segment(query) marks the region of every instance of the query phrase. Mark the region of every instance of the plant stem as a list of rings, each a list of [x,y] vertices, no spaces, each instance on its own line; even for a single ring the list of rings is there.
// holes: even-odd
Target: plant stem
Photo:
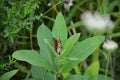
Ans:
[[[107,56],[107,61],[106,65],[105,76],[104,80],[107,80],[107,77],[109,65],[109,59],[110,53],[108,53]]]
[[[79,68],[79,66],[75,66],[77,67],[74,67],[74,70],[77,75],[80,75],[81,74]]]
[[[49,20],[54,22],[55,20],[54,19],[49,17],[42,14],[41,13],[41,17],[42,17]]]
[[[69,72],[65,73],[62,73],[64,79],[71,75],[71,73]]]
[[[93,52],[92,58],[92,62],[96,61],[100,61],[98,60],[99,58],[99,48],[97,48],[95,52],[94,54]]]
[[[45,15],[53,9],[53,7],[52,7],[43,14]],[[65,0],[61,1],[60,1],[56,4],[54,5],[56,6],[64,2]]]
[[[33,28],[33,26],[31,22],[31,25],[30,25],[31,27],[30,27],[30,48],[33,49],[33,41],[32,41],[32,28]],[[32,22],[32,21],[31,21]]]
[[[33,49],[33,45],[32,38],[32,30],[30,30],[30,48]]]
[[[112,54],[110,54],[110,64],[111,76],[112,80],[114,80],[114,75],[115,75],[114,71],[114,67],[113,62]]]
[[[27,73],[26,79],[28,79],[30,77],[31,73],[29,70]]]
[[[58,80],[56,73],[54,76],[54,80]]]

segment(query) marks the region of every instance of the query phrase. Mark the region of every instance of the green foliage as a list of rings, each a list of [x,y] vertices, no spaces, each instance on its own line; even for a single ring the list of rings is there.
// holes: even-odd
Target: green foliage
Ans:
[[[14,37],[21,29],[26,28],[30,29],[31,28],[30,26],[33,20],[35,20],[34,17],[36,16],[33,16],[35,12],[36,8],[38,8],[38,6],[39,2],[37,2],[34,4],[31,3],[35,2],[31,0],[27,2],[21,1],[12,2],[6,1],[6,3],[7,3],[12,7],[7,6],[3,7],[3,8],[6,12],[7,16],[7,19],[6,17],[3,23],[5,27],[4,32],[5,33],[4,37],[8,37],[13,44],[14,40]],[[25,19],[26,16],[30,16],[29,17]],[[4,4],[2,5],[4,6]]]
[[[25,61],[33,65],[40,66],[41,66],[50,71],[53,71],[54,67],[53,69],[51,65],[48,61],[49,60],[47,60],[42,56],[35,51],[33,50],[22,50],[18,51],[15,51],[12,56],[17,59],[23,61]]]
[[[38,20],[40,17],[36,14],[35,13],[36,9],[40,8],[39,7],[40,1],[36,0],[36,1],[31,0],[27,1],[21,0],[22,1],[16,0],[17,1],[12,0],[8,1],[9,0],[1,0],[0,5],[0,19],[1,17],[0,24],[0,41],[3,43],[0,43],[0,50],[2,47],[2,51],[1,49],[0,53],[3,55],[7,54],[7,50],[8,52],[10,49],[10,47],[12,47],[16,41],[20,39],[21,41],[21,37],[25,42],[25,40],[22,36],[28,37],[27,36],[29,33],[26,32],[32,30],[33,25],[33,21]],[[20,45],[22,44],[23,46],[23,42],[25,44],[27,44],[27,43],[20,41]],[[12,54],[10,53],[8,53],[8,54]],[[25,34],[20,34],[23,33]],[[18,42],[17,43],[18,45]]]
[[[104,80],[105,78],[105,76],[100,74],[99,76],[98,74],[98,80]],[[108,77],[107,76],[106,80],[112,80],[112,78]]]
[[[68,39],[67,40],[63,46],[63,50],[61,51],[61,55],[64,56],[66,56],[71,49],[73,47],[74,47],[75,44],[79,38],[80,34],[78,33],[73,35]],[[71,43],[71,44],[70,45],[70,43]]]
[[[77,75],[73,75],[68,78],[64,80],[90,80],[92,79],[88,76],[83,76]]]
[[[49,59],[47,60],[51,62],[51,60],[50,56],[52,56],[52,55],[49,50],[47,44],[45,43],[45,39],[49,39],[52,43],[52,37],[53,39],[51,31],[43,24],[38,28],[37,34],[37,38],[38,44],[41,50],[40,51],[41,55],[47,59]]]
[[[104,37],[102,36],[97,36],[90,38],[87,39],[82,41],[83,42],[77,42],[78,39],[80,35],[79,33],[71,36],[68,40],[66,37],[67,33],[66,34],[67,30],[64,28],[66,27],[65,24],[62,25],[63,27],[60,26],[62,24],[56,24],[55,22],[55,25],[59,25],[53,27],[53,35],[57,35],[56,36],[57,39],[60,35],[61,36],[60,39],[62,40],[61,43],[63,47],[63,49],[61,51],[60,55],[55,56],[53,52],[55,51],[50,52],[52,51],[50,50],[53,45],[50,48],[50,42],[52,42],[52,38],[53,38],[50,30],[43,24],[38,28],[37,35],[38,45],[39,45],[41,49],[40,50],[40,54],[33,50],[23,50],[15,51],[12,56],[13,57],[16,59],[23,61],[25,61],[33,65],[40,66],[49,71],[50,73],[50,71],[54,72],[53,75],[59,76],[56,74],[61,74],[61,73],[70,71],[72,69],[76,66],[82,61],[84,60],[95,51],[98,46],[104,41]],[[60,21],[61,18],[61,16],[63,21],[63,17],[61,13],[59,13],[56,18],[56,22]],[[58,33],[60,29],[61,30],[65,29],[62,34],[58,34],[55,30],[58,30]],[[96,42],[96,43],[93,42],[97,41]],[[57,54],[56,51],[55,54]]]
[[[97,76],[99,72],[99,68],[100,66],[98,61],[96,61],[92,63],[86,70],[84,74],[85,75],[90,75],[92,77],[96,76],[96,74]]]
[[[64,18],[61,13],[59,13],[56,18],[55,21],[55,22],[54,26],[52,30],[52,34],[54,38],[59,39],[59,37],[61,41],[64,45],[64,43],[67,39],[67,29],[66,24]]]
[[[93,80],[91,77],[87,76],[75,75],[73,75],[68,78],[64,80]],[[104,80],[105,76],[104,78],[104,75],[97,75],[97,79],[94,80]],[[106,80],[113,80],[110,78],[108,76]]]
[[[33,79],[35,80],[39,79],[37,80],[49,80],[47,79],[51,80],[54,80],[54,76],[50,73],[45,70],[44,68],[35,66],[32,66],[31,70]]]
[[[6,73],[0,77],[0,80],[10,80],[10,78],[14,76],[18,71],[19,70],[14,70],[10,71]]]
[[[78,60],[76,61],[70,61],[63,67],[62,71],[65,72],[70,71],[73,67],[77,65],[82,61],[84,60],[95,51],[98,46],[104,41],[104,37],[102,36],[94,36],[96,37],[89,38],[83,41],[78,43],[70,50],[69,54],[66,55],[66,57],[73,58],[78,58]]]

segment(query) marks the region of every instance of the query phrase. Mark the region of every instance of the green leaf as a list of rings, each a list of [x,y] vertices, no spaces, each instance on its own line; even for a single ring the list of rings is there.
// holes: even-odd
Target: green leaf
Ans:
[[[72,23],[69,27],[68,25],[68,30],[81,26],[83,26],[84,25],[82,21],[78,21],[80,22],[77,22],[73,24]]]
[[[75,57],[70,57],[72,58],[66,58],[69,60],[79,60],[79,59]]]
[[[50,73],[45,70],[45,69],[41,67],[35,66],[32,65],[31,72],[32,70],[32,75],[33,79],[42,80],[49,80],[47,79],[51,80],[54,80],[54,76]]]
[[[96,80],[104,80],[105,79],[105,75],[98,74],[100,75],[96,76],[99,78]],[[112,78],[108,77],[106,77],[106,80],[112,80]]]
[[[60,37],[61,42],[64,43],[67,39],[67,29],[65,21],[63,15],[60,13],[58,13],[57,17],[56,17],[54,26],[52,30],[53,37],[56,37],[54,38],[59,39]]]
[[[86,70],[84,74],[84,75],[88,75],[92,77],[93,77],[97,75],[98,75],[99,69],[99,65],[100,67],[99,62],[100,61],[96,61],[92,63]]]
[[[117,17],[117,19],[115,21],[115,26],[120,26],[117,24],[120,24],[120,23],[118,23],[120,20],[119,15],[120,17],[120,13],[118,12],[112,12],[111,15],[115,17]]]
[[[35,51],[33,50],[18,50],[20,51],[15,51],[12,56],[13,57],[16,59],[23,61],[25,61],[33,65],[40,66],[41,66],[48,70],[49,71],[54,71],[54,69],[47,59],[42,56]]]
[[[10,78],[11,78],[19,71],[17,70],[14,70],[10,71],[6,73],[0,77],[0,80],[10,80]]]
[[[47,28],[47,25],[46,27],[43,23],[38,29],[37,34],[37,38],[38,44],[40,47],[40,53],[44,58],[48,60],[51,65],[54,65],[53,60],[53,59],[55,56],[52,52],[51,54],[50,48],[46,42],[45,41],[46,39],[50,41],[51,42],[52,42],[52,38],[53,39],[51,31]],[[54,69],[54,68],[53,67],[53,69]]]
[[[26,80],[39,80],[41,79],[36,79],[31,78],[27,79],[23,79]]]
[[[38,44],[40,48],[40,51],[41,55],[50,61],[51,61],[50,57],[50,55],[51,57],[50,52],[46,43],[45,40],[46,39],[50,40],[52,43],[52,37],[53,39],[51,31],[47,28],[48,27],[43,24],[38,28],[37,33],[37,38]]]
[[[120,37],[120,32],[116,33],[111,34],[112,37]]]
[[[104,0],[102,4],[103,4],[103,9],[104,13],[103,11],[104,15],[106,12],[107,14],[108,8],[109,1],[108,0]]]
[[[31,78],[27,79],[23,79],[26,80],[39,80],[41,79],[36,79]]]
[[[77,75],[72,75],[68,78],[64,80],[91,80],[89,76],[85,76]]]
[[[100,45],[104,40],[104,36],[94,36],[96,37],[89,38],[83,41],[79,42],[77,42],[79,43],[75,45],[69,52],[70,53],[66,55],[66,57],[71,58],[73,57],[74,59],[75,57],[79,59],[80,60],[73,61],[75,60],[70,60],[67,64],[63,66],[62,70],[63,74],[65,72],[71,71],[70,70],[76,66],[82,61],[84,60],[96,50],[96,48],[100,46]]]
[[[114,0],[116,1],[112,1],[109,5],[108,8],[108,12],[111,13],[112,13],[112,12],[116,6],[117,6],[119,1],[118,0]]]
[[[63,48],[61,52],[61,55],[64,56],[67,54],[68,54],[68,53],[74,45],[79,38],[80,34],[79,33],[77,34],[72,35],[68,40],[67,38],[67,40],[63,46]]]
[[[53,54],[52,58],[53,56],[52,60],[53,59],[59,55],[60,54],[56,53],[55,48],[48,39],[45,39],[45,41],[48,46],[50,50],[51,54]]]

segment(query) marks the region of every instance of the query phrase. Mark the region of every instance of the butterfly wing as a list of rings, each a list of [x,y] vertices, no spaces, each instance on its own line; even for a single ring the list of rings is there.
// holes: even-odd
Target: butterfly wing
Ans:
[[[61,43],[59,39],[58,40],[54,38],[53,39],[55,50],[57,53],[60,53],[61,47]]]

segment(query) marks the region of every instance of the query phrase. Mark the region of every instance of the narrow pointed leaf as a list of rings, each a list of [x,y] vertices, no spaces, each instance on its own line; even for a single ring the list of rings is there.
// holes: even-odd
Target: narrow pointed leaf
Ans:
[[[72,35],[68,40],[67,38],[67,40],[63,46],[63,51],[62,49],[61,53],[64,57],[71,49],[79,38],[80,34],[79,33],[77,34]]]
[[[66,57],[73,58],[71,57],[75,58],[75,57],[79,59],[80,60],[73,61],[73,60],[68,62],[67,64],[63,66],[62,71],[63,73],[66,72],[70,71],[72,69],[76,66],[82,61],[84,60],[95,51],[98,46],[100,46],[100,45],[104,40],[104,36],[94,36],[96,37],[89,38],[81,42],[80,42],[73,47],[70,51],[69,54],[66,55]]]
[[[97,74],[98,76],[99,68],[99,61],[96,61],[92,63],[86,70],[84,74],[84,75],[88,75],[92,77],[96,76]]]
[[[63,15],[60,13],[58,13],[57,17],[56,17],[54,26],[52,30],[53,37],[56,37],[54,38],[59,39],[60,37],[61,42],[64,43],[67,39],[67,29],[65,21]]]
[[[10,78],[11,78],[19,71],[17,70],[14,70],[10,71],[6,73],[0,77],[0,80],[10,80]]]

